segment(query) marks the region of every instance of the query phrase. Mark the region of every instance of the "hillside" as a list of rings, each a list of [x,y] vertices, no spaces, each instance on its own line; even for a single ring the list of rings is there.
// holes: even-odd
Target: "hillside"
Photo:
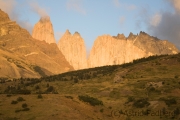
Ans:
[[[34,69],[38,67],[36,66],[32,64],[31,64],[22,57],[17,55],[15,55],[15,53],[11,51],[9,51],[5,49],[2,47],[0,47],[0,74],[1,72],[0,77],[3,78],[17,78],[26,77],[31,78],[38,77],[42,76],[38,73],[39,72]]]
[[[13,73],[14,72],[7,72],[9,73],[2,72],[0,73],[1,75],[0,76],[6,76],[11,78],[30,77],[40,77],[46,75],[50,75],[57,74],[68,71],[73,70],[73,67],[69,65],[62,53],[59,50],[56,44],[55,43],[49,44],[44,41],[39,41],[35,39],[32,38],[30,34],[26,30],[22,28],[15,22],[10,20],[7,14],[0,10],[0,45],[2,49],[1,48],[2,53],[5,49],[5,51],[9,51],[14,54],[10,54],[18,57],[25,60],[29,63],[29,66],[34,65],[39,67],[40,71],[42,71],[44,75],[36,75],[31,72],[31,76],[28,71],[32,68],[31,67],[27,68],[27,66],[23,64],[22,63],[22,68],[15,69],[17,68],[15,66],[13,71],[17,71],[18,75]],[[1,69],[3,69],[3,71],[8,71],[8,69],[3,65]],[[18,73],[18,72],[23,71],[24,71],[23,75]],[[6,66],[12,66],[10,65],[11,63],[9,62],[5,62],[9,65]],[[5,74],[9,74],[8,76]],[[22,70],[25,69],[27,70]],[[28,74],[27,76],[25,75]]]
[[[53,76],[46,77],[39,79],[17,79],[12,81],[6,82],[3,79],[0,85],[0,91],[2,100],[0,102],[0,117],[4,119],[8,119],[12,118],[17,119],[38,119],[36,120],[45,119],[85,119],[89,120],[94,119],[111,120],[145,120],[143,119],[150,120],[154,119],[158,120],[180,119],[180,96],[179,98],[180,90],[180,53],[175,55],[169,55],[153,56],[136,60],[131,63],[124,64],[122,65],[106,66],[69,72]],[[14,104],[10,104],[14,100],[15,102],[18,97],[23,97],[25,101]],[[24,103],[27,103],[29,109],[25,110],[20,106]]]

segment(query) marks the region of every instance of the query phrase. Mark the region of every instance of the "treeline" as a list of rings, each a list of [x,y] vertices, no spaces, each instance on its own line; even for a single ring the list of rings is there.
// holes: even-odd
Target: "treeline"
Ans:
[[[99,76],[103,76],[111,73],[119,67],[119,65],[115,65],[113,66],[108,66],[98,67],[86,69],[75,71],[68,72],[57,75],[50,76],[41,78],[43,80],[50,82],[57,80],[62,81],[74,80],[76,82],[79,80],[87,80],[95,78]]]
[[[50,82],[57,80],[60,81],[64,81],[73,80],[76,84],[78,81],[79,80],[87,80],[95,78],[100,76],[109,75],[113,72],[118,68],[124,68],[132,66],[136,64],[153,60],[168,56],[169,55],[156,55],[154,56],[150,56],[146,58],[142,58],[134,60],[132,62],[119,65],[111,65],[98,67],[86,69],[84,69],[76,71],[72,71],[56,75],[50,76],[45,76],[42,72],[40,68],[36,67],[35,66],[36,71],[40,71],[38,72],[44,77],[38,78],[27,78],[13,79],[13,81],[20,80],[24,81],[24,80],[28,81],[32,81],[28,83],[25,84],[29,85],[37,83],[33,81],[35,81],[39,82],[43,80]],[[5,78],[4,77],[2,81],[0,78],[0,83],[3,83],[8,80]],[[175,56],[176,55],[172,55],[171,57]],[[179,56],[180,54],[180,53],[178,54]]]

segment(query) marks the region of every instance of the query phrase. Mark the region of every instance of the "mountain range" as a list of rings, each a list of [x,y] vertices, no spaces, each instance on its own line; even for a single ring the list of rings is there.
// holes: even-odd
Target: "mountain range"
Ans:
[[[53,26],[51,22],[50,17],[46,16],[41,18],[35,25],[31,36],[28,31],[20,27],[15,21],[11,21],[6,13],[0,10],[0,64],[0,77],[10,78],[31,77],[39,77],[52,75],[74,70],[89,68],[108,65],[114,65],[126,63],[131,62],[135,59],[137,59],[154,55],[169,54],[176,54],[180,51],[174,45],[166,40],[161,40],[155,37],[151,36],[146,33],[141,31],[139,34],[135,35],[131,32],[127,38],[122,34],[118,34],[117,36],[103,35],[97,37],[91,50],[90,55],[86,59],[86,49],[84,40],[78,32],[71,34],[69,30],[66,31],[57,44],[55,42]]]

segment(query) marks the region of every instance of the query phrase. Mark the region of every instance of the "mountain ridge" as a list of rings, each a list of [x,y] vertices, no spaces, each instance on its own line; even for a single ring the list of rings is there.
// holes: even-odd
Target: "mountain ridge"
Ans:
[[[7,14],[0,10],[0,46],[7,50],[12,52],[22,58],[28,61],[29,66],[34,65],[39,67],[46,75],[50,75],[57,74],[59,73],[68,71],[73,69],[66,60],[65,58],[55,43],[49,44],[43,41],[40,41],[32,38],[32,36],[24,29],[14,22],[10,20]],[[15,71],[23,70],[23,65],[22,68],[21,68]],[[12,62],[6,62],[11,66]],[[36,75],[33,77],[39,77],[42,75]],[[24,68],[29,69],[25,64]],[[5,70],[3,71],[6,71],[6,67],[1,68]],[[16,77],[20,77],[18,74],[17,76],[13,76]],[[34,75],[32,74],[31,78]],[[23,76],[26,77],[30,77],[28,76]]]

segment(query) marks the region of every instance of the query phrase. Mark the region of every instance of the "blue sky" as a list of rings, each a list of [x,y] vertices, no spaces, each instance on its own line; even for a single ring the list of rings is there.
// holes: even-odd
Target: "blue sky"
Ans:
[[[175,44],[180,48],[180,36],[177,38],[168,37],[172,35],[166,36],[167,31],[157,32],[153,32],[162,28],[161,21],[163,24],[163,15],[166,13],[173,14],[171,15],[178,14],[173,18],[180,20],[177,16],[180,15],[178,9],[179,8],[174,5],[179,4],[178,0],[171,0],[174,2],[170,2],[170,0],[117,0],[55,0],[0,0],[0,8],[5,11],[9,14],[11,19],[16,20],[21,26],[25,28],[31,33],[33,28],[34,24],[39,21],[40,17],[45,15],[49,15],[51,19],[53,25],[55,36],[57,42],[68,28],[72,34],[76,31],[80,33],[82,37],[85,41],[88,52],[92,46],[95,39],[100,35],[109,34],[113,36],[117,35],[119,33],[124,33],[126,37],[131,32],[137,35],[140,31],[144,31],[161,39],[167,39]],[[180,29],[176,29],[176,31],[180,30]]]

